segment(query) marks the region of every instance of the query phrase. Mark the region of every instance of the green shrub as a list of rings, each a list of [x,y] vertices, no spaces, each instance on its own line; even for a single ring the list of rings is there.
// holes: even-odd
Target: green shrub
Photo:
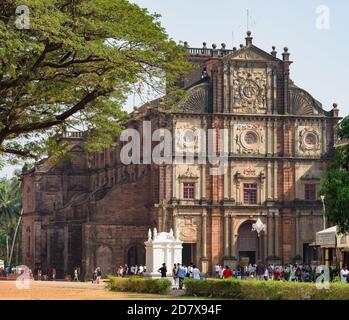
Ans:
[[[170,280],[166,279],[149,279],[141,277],[134,276],[130,277],[118,277],[108,276],[110,282],[109,285],[110,290],[114,291],[129,292],[145,293],[160,294],[168,294],[172,285]]]
[[[239,280],[232,279],[228,280],[211,279],[202,281],[190,279],[185,279],[185,294],[189,296],[203,297],[224,298],[239,300],[349,300],[349,285],[338,283],[331,283],[329,290],[324,290],[317,289],[315,283],[283,282],[273,281]]]

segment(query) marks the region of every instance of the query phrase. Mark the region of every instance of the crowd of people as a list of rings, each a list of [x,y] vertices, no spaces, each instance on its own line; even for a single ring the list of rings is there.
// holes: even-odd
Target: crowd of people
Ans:
[[[265,265],[261,263],[256,264],[251,264],[243,266],[239,265],[235,268],[231,268],[220,264],[216,264],[215,269],[215,277],[219,279],[227,279],[231,278],[242,279],[248,279],[284,281],[305,282],[314,282],[324,273],[324,269],[320,268],[315,265],[297,264],[288,264],[284,265],[274,264]],[[177,263],[172,267],[172,273],[174,288],[182,289],[184,278],[192,278],[198,280],[204,279],[200,270],[195,264],[191,263],[188,265]],[[116,270],[116,274],[121,277],[128,276],[144,276],[147,270],[145,265],[130,265],[125,264],[119,266]],[[349,283],[349,271],[347,266],[344,264],[340,270],[335,270],[329,267],[327,274],[331,282],[337,278],[343,283]],[[37,280],[56,280],[57,273],[56,266],[44,271],[39,267],[34,270],[34,278]],[[99,283],[102,275],[101,268],[97,267],[93,273],[92,283]],[[19,272],[14,268],[0,269],[0,276],[5,276],[9,274]],[[72,281],[80,281],[80,267],[74,268]],[[158,270],[162,277],[167,277],[168,272],[166,264],[164,263]],[[33,271],[29,270],[31,276]]]
[[[251,264],[244,266],[239,265],[236,269],[232,269],[228,266],[224,267],[218,263],[215,267],[216,278],[226,279],[229,278],[243,279],[254,278],[258,280],[292,281],[299,282],[315,282],[324,272],[324,268],[319,268],[315,265],[295,264],[280,265],[276,264],[270,264],[266,266],[261,263],[256,264]],[[337,275],[342,283],[347,283],[349,279],[349,272],[347,266],[344,265],[340,271],[333,270],[330,266],[329,271],[329,280],[333,281]]]
[[[183,264],[177,263],[179,264],[174,264],[172,271],[173,280],[174,284],[174,288],[177,288],[181,290],[183,287],[183,282],[185,278],[192,278],[197,280],[201,280],[202,276],[200,270],[195,264],[191,263],[187,266]],[[161,272],[161,267],[159,270],[164,277],[163,272]],[[165,266],[165,264],[163,264],[163,269]]]
[[[116,271],[117,276],[132,276],[136,275],[143,276],[146,271],[146,266],[141,264],[139,266],[137,265],[132,265],[129,267],[126,263],[124,266],[120,265],[117,269],[117,273]]]

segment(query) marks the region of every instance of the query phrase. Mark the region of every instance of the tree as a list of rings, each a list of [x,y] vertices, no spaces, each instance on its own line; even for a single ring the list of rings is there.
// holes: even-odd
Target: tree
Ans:
[[[166,92],[174,98],[178,92],[175,85],[176,81],[190,70],[191,66],[187,61],[184,48],[169,38],[159,21],[159,15],[153,14],[126,0],[2,0],[0,12],[0,162],[5,159],[14,161],[19,158],[37,157],[61,151],[54,137],[65,130],[80,130],[87,132],[85,146],[88,151],[99,151],[114,144],[113,138],[121,132],[120,120],[125,119],[126,113],[122,111],[122,106],[133,88],[140,83],[145,83],[160,94],[164,93],[164,75],[166,75]],[[26,5],[29,10],[29,29],[18,29],[18,21],[24,15],[14,16],[18,5]]]
[[[5,259],[7,265],[11,259],[10,258],[11,252],[14,245],[14,241],[17,227],[20,215],[21,209],[21,194],[20,181],[18,176],[14,176],[14,177],[10,179],[4,178],[0,180],[0,252]]]
[[[331,164],[323,181],[322,182],[320,194],[325,195],[325,213],[330,222],[338,226],[339,232],[344,234],[349,232],[349,143],[343,146],[337,147],[334,159]],[[340,124],[338,132],[338,137],[343,141],[349,140],[349,117],[345,117]]]

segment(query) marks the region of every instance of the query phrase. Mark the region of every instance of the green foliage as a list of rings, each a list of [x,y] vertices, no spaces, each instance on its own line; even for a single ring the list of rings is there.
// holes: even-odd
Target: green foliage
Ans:
[[[0,180],[0,257],[7,262],[9,255],[9,250],[12,243],[13,238],[18,219],[20,215],[21,207],[21,192],[20,181],[17,175],[12,178],[8,179],[4,178]]]
[[[317,289],[315,283],[283,282],[276,281],[236,280],[204,280],[202,281],[190,279],[185,279],[185,294],[189,296],[203,297],[222,298],[237,300],[349,300],[349,285],[338,283],[331,283],[329,290],[323,290]]]
[[[169,38],[159,21],[159,15],[153,14],[126,0],[2,0],[0,11],[0,156],[14,162],[20,158],[32,157],[36,158],[55,153],[58,147],[54,135],[69,130],[88,131],[85,147],[88,151],[99,151],[114,144],[112,138],[120,133],[121,123],[127,116],[122,107],[134,87],[141,83],[145,84],[160,94],[164,94],[164,75],[166,75],[166,91],[172,99],[179,91],[175,86],[176,80],[189,71],[191,66],[187,61],[184,47],[177,44]],[[15,27],[15,10],[18,5],[27,5],[30,13],[30,30],[20,30]]]
[[[110,281],[110,290],[114,291],[129,292],[145,293],[160,294],[168,294],[171,287],[171,282],[167,279],[146,279],[142,277],[133,276],[131,277],[117,277],[109,276],[108,278]]]
[[[325,195],[325,207],[326,215],[331,223],[338,226],[340,232],[344,234],[349,232],[349,145],[345,145],[337,148],[334,159],[331,164],[321,185],[320,195]],[[349,117],[346,117],[340,124],[338,135],[341,139],[349,139]]]

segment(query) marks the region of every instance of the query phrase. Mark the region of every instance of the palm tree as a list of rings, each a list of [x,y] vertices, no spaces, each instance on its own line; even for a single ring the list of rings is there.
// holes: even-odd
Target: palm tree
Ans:
[[[13,250],[10,250],[10,245],[15,236],[17,227],[17,223],[20,217],[21,209],[21,205],[20,182],[17,176],[10,179],[4,178],[0,180],[0,229],[5,236],[5,243],[0,244],[2,247],[6,246],[6,255],[5,260],[8,265],[10,262],[10,252]]]

